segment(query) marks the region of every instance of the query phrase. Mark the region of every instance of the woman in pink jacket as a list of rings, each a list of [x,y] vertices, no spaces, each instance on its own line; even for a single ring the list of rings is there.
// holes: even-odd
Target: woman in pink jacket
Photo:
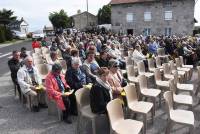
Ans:
[[[73,92],[70,92],[70,88],[68,84],[66,83],[64,75],[61,74],[61,72],[62,68],[60,64],[54,64],[52,67],[52,71],[48,74],[45,80],[45,83],[49,99],[55,100],[55,101],[60,109],[63,111],[63,118],[66,123],[71,124],[71,120],[69,118],[69,114],[70,102],[68,96]]]

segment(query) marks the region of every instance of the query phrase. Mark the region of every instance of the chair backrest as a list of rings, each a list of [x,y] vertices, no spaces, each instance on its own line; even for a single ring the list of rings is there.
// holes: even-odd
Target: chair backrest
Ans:
[[[159,68],[156,68],[154,73],[155,81],[162,80],[161,73]]]
[[[151,68],[155,68],[155,63],[153,58],[149,58],[151,59],[148,59],[148,67]]]
[[[35,65],[38,64],[44,64],[44,63],[43,59],[37,59],[33,58],[35,59],[33,60]]]
[[[168,63],[165,63],[163,64],[164,74],[170,74],[170,68]]]
[[[176,69],[174,72],[174,82],[175,84],[179,83],[178,72]]]
[[[174,64],[174,61],[172,60],[169,61],[170,67],[170,72],[171,74],[172,70],[176,70],[176,68]]]
[[[128,50],[128,57],[132,57],[133,51],[134,50]]]
[[[65,60],[60,60],[60,64],[62,68],[62,69],[66,71],[67,69],[67,65]]]
[[[47,75],[49,71],[48,65],[46,64],[37,64],[35,65],[38,70],[38,72],[42,75]]]
[[[154,58],[156,59],[156,67],[161,67],[162,65],[161,66],[161,61],[159,57]]]
[[[40,54],[42,54],[42,49],[38,48],[34,48],[34,52]]]
[[[42,55],[37,53],[32,53],[32,57],[35,59],[42,59]]]
[[[52,64],[53,62],[49,54],[46,54],[46,60],[48,64]]]
[[[177,88],[173,79],[170,79],[169,81],[169,85],[170,91],[173,91],[171,92],[176,93],[177,89]]]
[[[125,57],[126,66],[127,65],[133,65],[133,61],[131,57]]]
[[[136,101],[134,102],[138,101],[138,99],[137,95],[138,97],[135,85],[128,85],[124,88],[125,94],[126,92],[126,97],[128,105],[130,105],[130,103]]]
[[[145,72],[145,68],[144,63],[142,60],[141,62],[137,63],[138,70],[138,74],[143,74]]]
[[[179,56],[181,65],[185,65],[184,64],[183,56]]]
[[[181,62],[179,58],[175,58],[176,64],[177,67],[181,67]]]
[[[110,122],[111,127],[114,128],[113,125],[118,121],[124,119],[124,117],[121,101],[119,99],[115,99],[111,101],[106,105],[108,106],[106,106]]]
[[[140,90],[145,89],[147,89],[147,79],[145,75],[140,75],[139,78],[139,84]]]
[[[85,106],[90,105],[90,90],[89,90],[85,88],[80,88],[82,89],[78,89],[75,93],[77,105],[78,112],[79,110],[79,113],[81,109]]]
[[[158,48],[157,51],[158,56],[162,56],[165,55],[165,51],[164,48]]]
[[[132,65],[128,65],[127,68],[127,76],[130,77],[135,77],[135,75],[134,66]]]
[[[200,82],[200,66],[197,66],[198,75],[198,79]]]
[[[57,50],[58,58],[62,58],[62,54],[60,50]]]
[[[173,110],[173,95],[172,91],[166,91],[163,96],[164,96],[166,107],[168,116],[170,119],[170,110]]]

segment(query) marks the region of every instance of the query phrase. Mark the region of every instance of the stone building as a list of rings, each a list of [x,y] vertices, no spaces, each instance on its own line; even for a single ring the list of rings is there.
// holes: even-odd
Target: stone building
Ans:
[[[79,13],[75,15],[71,16],[73,18],[74,28],[75,28],[82,31],[89,27],[92,27],[97,26],[97,16],[94,15],[86,11],[85,12]]]
[[[111,0],[110,4],[111,4],[112,9],[111,16],[112,28],[113,32],[126,34],[147,35],[174,35],[172,34],[179,35],[192,35],[195,21],[194,23],[194,12],[195,0]]]

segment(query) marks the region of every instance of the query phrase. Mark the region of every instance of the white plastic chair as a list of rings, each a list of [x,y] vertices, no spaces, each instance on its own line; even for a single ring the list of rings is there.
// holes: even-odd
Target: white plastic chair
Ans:
[[[190,133],[193,133],[194,129],[194,115],[192,111],[183,110],[177,109],[175,111],[174,106],[173,95],[172,91],[168,91],[164,93],[164,97],[166,104],[166,110],[168,117],[168,124],[166,130],[166,134],[169,134],[171,129],[172,129],[174,123],[188,126],[190,127]]]
[[[119,99],[117,99],[110,101],[107,105],[107,109],[110,122],[110,126],[111,126],[110,130],[110,134],[114,133],[112,132],[119,134],[139,134],[142,130],[143,126],[143,122],[130,119],[124,119],[124,115],[121,102]]]
[[[138,69],[138,74],[140,75],[144,75],[149,78],[152,77],[153,77],[154,74],[149,72],[145,72],[145,68],[143,60],[142,62],[137,63]]]
[[[145,75],[140,75],[139,78],[139,85],[140,89],[139,87],[140,91],[139,89],[141,95],[148,98],[152,99],[154,106],[154,114],[155,116],[156,102],[156,98],[160,97],[159,98],[159,103],[161,107],[161,91],[160,89],[148,88],[147,83],[147,79]]]
[[[153,108],[153,103],[149,102],[142,101],[138,101],[137,93],[136,90],[135,85],[129,85],[125,87],[124,90],[126,94],[127,104],[128,102],[128,108],[133,112],[138,113],[143,115],[144,129],[144,133],[146,134],[147,122],[147,115],[151,110],[152,118],[152,122],[153,120],[154,113]]]

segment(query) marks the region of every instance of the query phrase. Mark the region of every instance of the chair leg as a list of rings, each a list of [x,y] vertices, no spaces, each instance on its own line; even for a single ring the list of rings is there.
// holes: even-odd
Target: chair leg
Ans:
[[[96,129],[95,120],[92,120],[92,130],[93,134],[96,134]]]
[[[75,133],[75,134],[79,134],[79,131],[80,127],[79,129],[80,122],[79,124],[80,119],[80,115],[78,115],[76,128]]]
[[[156,110],[156,98],[153,98],[153,106],[154,104],[153,109],[153,116],[155,116]]]
[[[144,134],[146,134],[147,124],[147,115],[145,113],[143,116],[144,129]]]
[[[170,132],[172,125],[172,121],[168,120],[167,122],[167,126],[166,129],[165,134],[170,134]]]
[[[159,97],[159,107],[161,107],[162,96],[160,92]]]
[[[194,126],[191,126],[189,129],[189,134],[194,134]]]

